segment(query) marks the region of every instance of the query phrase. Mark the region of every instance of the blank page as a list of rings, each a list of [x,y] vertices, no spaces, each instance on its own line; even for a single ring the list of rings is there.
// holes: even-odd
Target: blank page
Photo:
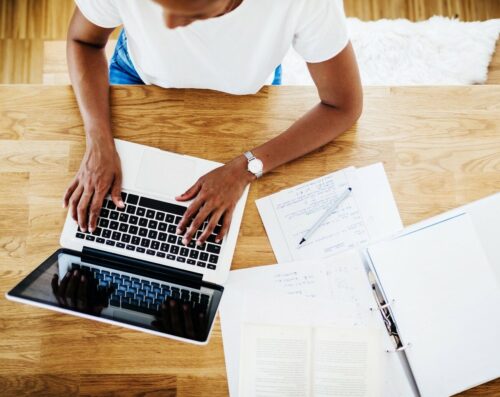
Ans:
[[[486,257],[471,220],[466,213],[389,241],[370,246],[369,253],[381,285],[389,302],[394,299],[391,305],[394,316],[404,343],[410,343],[406,353],[420,392],[424,396],[444,396],[456,393],[500,376],[500,289],[495,274]]]

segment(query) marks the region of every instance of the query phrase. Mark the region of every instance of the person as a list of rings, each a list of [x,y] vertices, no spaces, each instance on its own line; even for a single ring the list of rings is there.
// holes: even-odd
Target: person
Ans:
[[[120,197],[122,180],[120,159],[115,149],[110,118],[110,84],[152,84],[166,88],[192,88],[209,89],[236,95],[254,94],[273,78],[279,83],[280,64],[291,45],[305,61],[318,92],[318,103],[285,131],[268,141],[249,150],[249,157],[242,154],[220,167],[200,177],[195,184],[175,199],[181,202],[191,202],[177,228],[177,233],[183,235],[183,243],[188,244],[206,219],[209,224],[195,242],[201,245],[210,235],[219,221],[222,225],[216,237],[219,242],[228,231],[233,211],[246,186],[259,176],[331,142],[355,123],[362,111],[362,90],[354,52],[349,40],[343,11],[336,0],[76,0],[77,5],[68,30],[67,54],[70,76],[84,124],[87,146],[80,168],[64,194],[63,202],[83,231],[94,231],[104,197],[110,192],[114,205],[123,208],[124,204]],[[113,28],[122,25],[123,29],[108,71],[104,49]],[[262,169],[249,170],[250,155],[261,161]]]

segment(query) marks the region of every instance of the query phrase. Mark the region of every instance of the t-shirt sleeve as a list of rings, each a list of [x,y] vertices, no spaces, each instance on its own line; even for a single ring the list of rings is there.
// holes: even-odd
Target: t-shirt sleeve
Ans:
[[[75,0],[75,2],[81,12],[89,21],[98,26],[105,28],[113,28],[122,24],[122,22],[120,14],[116,4],[116,0]]]
[[[304,0],[304,5],[300,15],[293,42],[294,49],[303,57],[306,62],[313,63],[322,62],[332,58],[340,52],[347,44],[349,39],[345,15],[339,0]]]

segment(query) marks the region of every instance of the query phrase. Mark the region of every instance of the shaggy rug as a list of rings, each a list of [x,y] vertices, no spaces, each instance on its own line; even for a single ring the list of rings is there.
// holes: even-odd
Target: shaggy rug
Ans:
[[[453,85],[480,84],[486,82],[488,66],[495,49],[495,45],[500,33],[500,18],[481,22],[465,22],[438,16],[434,16],[428,20],[420,22],[412,22],[405,19],[369,21],[365,22],[355,18],[348,18],[351,41],[355,50],[363,85]],[[283,85],[313,84],[303,60],[292,48],[283,61]]]

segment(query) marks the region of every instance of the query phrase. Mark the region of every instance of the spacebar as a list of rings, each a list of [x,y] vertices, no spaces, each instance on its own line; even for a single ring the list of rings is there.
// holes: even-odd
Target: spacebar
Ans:
[[[186,207],[178,205],[157,200],[145,197],[141,197],[139,202],[139,206],[161,211],[171,213],[182,216],[186,211]]]

